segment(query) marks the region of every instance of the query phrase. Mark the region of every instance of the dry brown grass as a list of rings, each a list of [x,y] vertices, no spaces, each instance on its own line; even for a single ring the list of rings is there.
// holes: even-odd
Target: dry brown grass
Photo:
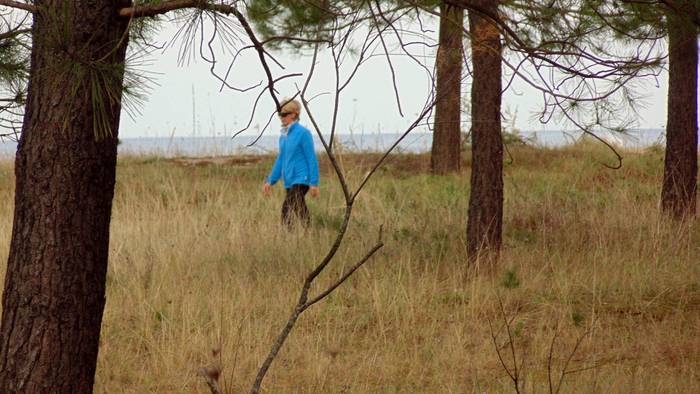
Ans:
[[[558,337],[553,359],[554,372],[562,366],[580,335],[590,330],[569,365],[570,369],[596,367],[566,377],[562,392],[700,392],[700,234],[697,222],[678,225],[659,218],[657,206],[662,167],[660,153],[626,154],[624,169],[611,172],[597,163],[610,159],[604,151],[586,145],[552,152],[521,147],[513,150],[514,164],[507,165],[503,262],[496,269],[466,267],[464,245],[469,173],[437,178],[425,174],[427,156],[393,157],[359,197],[346,242],[318,287],[333,280],[373,244],[379,224],[385,224],[385,248],[331,297],[304,313],[264,383],[266,393],[513,392],[512,386],[497,357],[488,323],[492,321],[500,345],[505,341],[498,297],[512,323],[517,360],[528,357],[523,372],[525,392],[548,392],[547,360],[553,335]],[[327,250],[342,215],[341,191],[325,165],[321,198],[310,201],[314,225],[308,233],[288,233],[278,226],[282,190],[265,200],[258,190],[272,159],[252,166],[238,163],[186,166],[155,158],[128,157],[120,159],[112,225],[111,257],[96,388],[97,393],[208,392],[204,380],[195,373],[210,362],[210,349],[221,346],[222,382],[229,393],[246,391],[295,301],[304,275]],[[11,203],[0,206],[0,259],[6,262],[11,226]],[[345,155],[342,164],[355,184],[370,164],[369,156]],[[3,162],[0,166],[1,199],[12,202],[12,165]]]

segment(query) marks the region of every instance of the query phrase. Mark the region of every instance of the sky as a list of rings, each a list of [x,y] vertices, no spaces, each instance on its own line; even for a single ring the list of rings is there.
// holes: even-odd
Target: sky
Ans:
[[[178,44],[145,56],[138,69],[147,70],[152,81],[148,86],[146,101],[137,107],[140,113],[123,114],[120,129],[120,138],[147,137],[172,137],[231,136],[245,128],[252,113],[254,101],[261,88],[244,93],[225,88],[221,90],[221,82],[210,73],[210,64],[194,56],[192,62],[178,63]],[[363,65],[341,97],[337,126],[337,133],[395,133],[404,131],[424,105],[430,84],[425,71],[404,57],[393,58],[398,91],[404,116],[399,115],[390,69],[384,57],[376,56]],[[504,95],[502,109],[508,120],[504,123],[504,127],[532,131],[566,129],[572,128],[571,124],[557,123],[541,124],[535,115],[542,110],[542,95],[517,78]],[[311,102],[312,110],[324,133],[330,131],[334,89],[335,77],[328,51],[322,51],[308,96],[320,95]],[[644,95],[645,106],[640,112],[636,126],[640,128],[663,128],[665,123],[667,78],[665,70],[656,80],[647,80],[640,92]],[[286,69],[272,68],[275,76],[297,71],[305,76],[288,79],[279,84],[280,96],[291,96],[303,85],[311,63],[311,53],[296,54],[288,50],[271,52]],[[239,87],[250,86],[265,81],[265,75],[255,52],[248,50],[238,57],[227,81]],[[275,107],[266,93],[261,100],[250,127],[242,131],[243,135],[259,134]],[[158,44],[171,41],[176,31],[174,24],[166,24],[153,41]],[[219,75],[224,75],[233,55],[217,52],[216,70]],[[415,53],[432,69],[434,48],[420,47]],[[277,133],[278,122],[275,118],[266,133]],[[469,77],[466,76],[462,95],[468,99]],[[463,117],[464,129],[468,131],[468,112]],[[349,74],[348,61],[340,72],[345,75]],[[308,117],[302,116],[302,123],[309,124]],[[429,131],[425,126],[415,131]]]

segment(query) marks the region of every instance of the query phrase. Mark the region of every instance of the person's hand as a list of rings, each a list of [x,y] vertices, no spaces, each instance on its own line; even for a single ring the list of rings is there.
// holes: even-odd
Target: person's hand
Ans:
[[[318,186],[311,186],[309,190],[310,192],[311,197],[317,198],[320,194],[320,190]]]
[[[271,192],[271,186],[269,183],[265,182],[262,187],[262,192],[264,196],[269,196]]]

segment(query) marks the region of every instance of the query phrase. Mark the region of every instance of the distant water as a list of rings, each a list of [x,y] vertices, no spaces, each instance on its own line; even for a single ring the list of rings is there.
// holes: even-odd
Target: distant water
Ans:
[[[165,157],[186,156],[211,156],[241,154],[263,154],[276,152],[278,135],[266,135],[255,141],[255,136],[221,137],[202,137],[148,138],[123,138],[118,148],[120,153],[127,154],[160,155]],[[391,146],[401,135],[390,133],[341,134],[337,136],[338,146],[346,151],[359,152],[383,152]],[[598,135],[613,145],[628,148],[641,148],[665,142],[665,134],[663,129],[637,129],[624,134],[604,132]],[[520,132],[519,136],[534,145],[545,147],[559,147],[574,143],[582,137],[581,131],[552,131],[530,131]],[[395,147],[395,152],[414,153],[430,152],[432,133],[410,133]],[[0,158],[13,157],[16,151],[16,143],[11,140],[0,141]],[[315,135],[316,150],[323,151],[323,146]]]

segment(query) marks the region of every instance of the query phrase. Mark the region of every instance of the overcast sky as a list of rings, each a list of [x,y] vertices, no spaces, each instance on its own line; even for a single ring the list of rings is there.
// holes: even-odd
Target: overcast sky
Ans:
[[[178,66],[178,47],[162,50],[146,57],[148,64],[140,67],[150,70],[153,78],[146,102],[139,107],[141,112],[132,118],[126,114],[122,117],[120,132],[121,138],[140,137],[201,136],[229,136],[246,125],[259,89],[246,93],[225,89],[220,91],[221,83],[209,71],[210,65],[201,59]],[[341,133],[371,133],[382,132],[393,133],[403,131],[424,104],[429,87],[429,81],[425,71],[409,62],[407,58],[395,58],[394,63],[404,117],[399,115],[388,65],[383,57],[376,57],[363,66],[341,98],[341,104],[337,130]],[[503,110],[516,128],[523,130],[547,130],[571,128],[568,124],[541,124],[535,115],[542,110],[542,95],[517,79],[504,95]],[[657,81],[650,81],[644,85],[645,109],[641,111],[637,126],[641,128],[661,128],[665,125],[667,79],[665,71]],[[236,61],[228,81],[240,87],[251,86],[266,79],[255,52],[247,51]],[[310,95],[333,92],[334,75],[327,52],[320,59]],[[298,72],[307,75],[311,59],[309,55],[295,55],[288,51],[274,53],[287,70],[272,69],[277,77],[287,72]],[[325,132],[329,129],[332,106],[332,95],[321,95],[312,103],[314,112]],[[252,125],[244,134],[256,134],[266,122],[274,106],[267,93],[262,99]],[[293,95],[296,91],[295,84],[302,86],[305,78],[297,77],[279,85],[280,95]],[[216,68],[223,76],[232,57],[219,52]],[[170,39],[176,30],[172,25],[159,33],[156,42],[161,43]],[[425,47],[417,53],[432,68],[433,49]],[[278,123],[274,118],[272,127],[266,133],[277,133]],[[467,76],[462,97],[469,97]],[[463,114],[464,130],[469,128],[467,114]],[[308,123],[308,119],[302,119],[302,123]]]

